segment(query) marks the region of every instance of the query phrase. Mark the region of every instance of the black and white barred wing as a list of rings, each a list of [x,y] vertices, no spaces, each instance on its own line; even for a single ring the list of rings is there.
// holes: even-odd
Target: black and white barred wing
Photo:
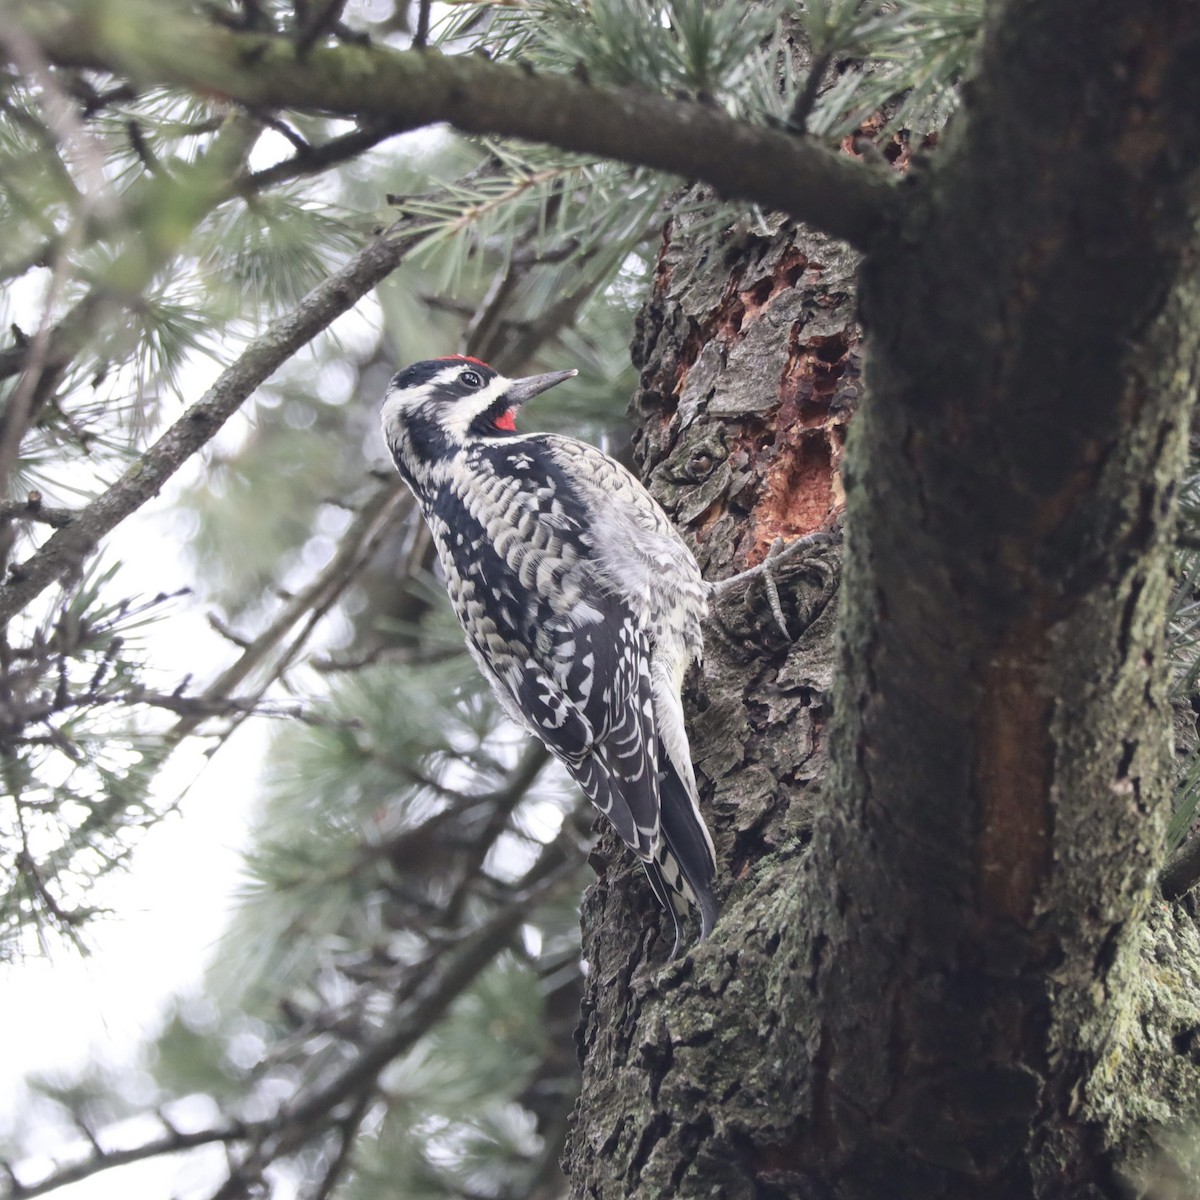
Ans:
[[[535,731],[560,758],[588,797],[612,822],[623,840],[645,861],[651,860],[661,839],[658,792],[658,740],[654,729],[649,647],[645,633],[632,624],[613,599],[596,592],[580,614],[552,618],[537,641],[550,653],[530,656],[515,677],[517,705],[536,722]],[[587,731],[582,739],[575,735],[579,729]]]
[[[586,514],[573,511],[561,482],[539,473],[534,463],[523,475],[497,471],[491,504],[508,509],[497,530],[488,530],[474,510],[480,485],[444,493],[427,516],[445,566],[452,599],[476,661],[509,715],[535,733],[564,764],[643,861],[651,859],[660,840],[657,755],[649,638],[624,601],[606,588],[576,548],[587,535]]]
[[[670,913],[675,929],[675,955],[681,942],[680,920],[689,902],[699,908],[705,934],[711,929],[717,914],[712,888],[716,867],[712,844],[695,802],[689,762],[686,783],[663,745],[656,700],[651,635],[623,603],[588,574],[572,586],[580,591],[576,605],[567,612],[546,617],[529,640],[530,653],[501,674],[500,693],[507,691],[514,702],[509,712],[532,729],[564,763],[591,802],[605,814],[642,861],[658,901]]]
[[[707,934],[715,922],[718,908],[713,890],[716,874],[715,850],[700,809],[679,693],[686,667],[700,656],[702,645],[701,619],[707,608],[707,591],[695,559],[658,504],[627,470],[588,444],[544,434],[544,442],[552,458],[591,495],[589,507],[594,516],[594,560],[611,588],[637,602],[636,620],[649,641],[659,776],[658,797],[662,838],[647,872],[661,901],[674,915],[682,915],[688,901],[700,909],[703,933]]]

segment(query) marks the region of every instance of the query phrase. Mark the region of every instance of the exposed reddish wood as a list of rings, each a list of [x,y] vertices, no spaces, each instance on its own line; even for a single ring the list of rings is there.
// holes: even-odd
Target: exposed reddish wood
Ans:
[[[891,133],[881,143],[876,140],[884,122],[883,114],[877,113],[865,121],[854,131],[843,138],[840,147],[843,152],[852,157],[864,158],[869,154],[880,155],[900,174],[906,173],[913,156],[918,150],[931,150],[937,145],[938,136],[935,131],[914,140],[909,130],[901,130]]]
[[[777,401],[740,424],[728,423],[729,461],[741,472],[748,470],[758,480],[750,511],[749,537],[741,543],[740,555],[747,565],[761,561],[776,538],[790,539],[817,530],[842,508],[843,496],[839,472],[846,425],[858,399],[860,364],[860,332],[852,323],[837,331],[805,334],[809,319],[807,313],[788,328],[788,355],[779,380]],[[776,302],[800,286],[813,297],[813,306],[821,309],[820,283],[823,267],[794,245],[771,262],[770,269],[760,275],[740,268],[731,274],[715,306],[699,322],[693,317],[674,364],[672,392],[681,396],[689,373],[704,347],[715,343],[729,350],[759,321],[779,319],[773,311]],[[725,510],[722,503],[702,515],[693,527],[700,540]],[[659,283],[668,277],[660,258]],[[668,409],[662,416],[669,422],[674,414]]]
[[[788,359],[780,386],[780,402],[772,421],[777,436],[761,446],[751,459],[762,466],[760,491],[753,510],[753,540],[747,561],[760,562],[776,538],[792,539],[818,529],[841,510],[844,502],[840,471],[846,426],[855,406],[860,371],[859,332],[852,324],[839,332],[802,339],[803,327],[798,325],[792,328]]]

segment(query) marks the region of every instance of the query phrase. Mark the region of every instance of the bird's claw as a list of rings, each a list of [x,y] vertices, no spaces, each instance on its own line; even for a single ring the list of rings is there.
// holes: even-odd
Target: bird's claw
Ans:
[[[754,576],[762,575],[771,612],[778,627],[788,641],[793,640],[784,612],[774,571],[788,561],[817,546],[828,544],[834,540],[830,533],[819,530],[787,542],[781,537],[776,537],[769,548],[764,559],[757,565],[712,585],[714,593],[719,595],[739,586],[746,586]]]
[[[772,570],[768,569],[764,571],[764,582],[772,614],[785,639],[791,641],[791,636],[782,607],[777,584]],[[771,549],[779,545],[782,540],[777,538]],[[770,552],[764,564],[771,562],[772,556]]]

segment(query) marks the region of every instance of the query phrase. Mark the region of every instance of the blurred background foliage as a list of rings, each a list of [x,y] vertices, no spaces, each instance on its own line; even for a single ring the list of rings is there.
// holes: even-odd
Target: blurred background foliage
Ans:
[[[544,752],[502,718],[465,653],[418,516],[385,457],[376,412],[390,374],[407,361],[461,351],[492,361],[509,374],[578,367],[579,379],[528,408],[525,426],[570,431],[622,455],[629,439],[624,408],[637,383],[627,349],[666,222],[683,202],[677,179],[537,147],[430,131],[388,139],[376,127],[291,112],[251,113],[100,72],[51,69],[12,16],[0,18],[6,60],[0,93],[0,329],[1,565],[11,571],[117,478],[244,348],[380,230],[400,219],[417,244],[373,295],[285,364],[180,476],[154,534],[110,548],[13,620],[0,647],[0,960],[87,945],[104,873],[127,862],[139,833],[177,805],[154,780],[185,742],[215,752],[245,720],[276,718],[245,852],[243,889],[203,988],[176,998],[138,1063],[31,1079],[18,1121],[0,1133],[0,1154],[24,1186],[92,1173],[120,1146],[134,1158],[188,1150],[175,1190],[189,1196],[552,1198],[566,1194],[557,1162],[578,1080],[572,1037],[581,991],[578,916],[591,819]],[[941,127],[977,37],[983,0],[705,2],[701,0],[511,0],[507,3],[267,0],[180,1],[155,8],[302,39],[434,45],[719,103],[740,117],[888,152]],[[1179,838],[1194,821],[1200,516],[1189,490],[1173,627],[1181,737]],[[760,213],[708,203],[692,237],[757,228]],[[181,606],[209,615],[211,637],[167,653]],[[190,595],[158,594],[157,571],[191,576]]]

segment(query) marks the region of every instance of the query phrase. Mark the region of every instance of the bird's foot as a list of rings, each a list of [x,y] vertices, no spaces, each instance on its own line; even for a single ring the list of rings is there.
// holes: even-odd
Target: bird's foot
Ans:
[[[779,570],[794,560],[803,558],[815,548],[832,543],[834,538],[828,531],[818,530],[789,542],[780,537],[775,539],[762,562],[737,574],[709,585],[712,596],[718,600],[733,592],[743,589],[756,579],[762,578],[771,611],[777,625],[787,640],[792,641],[792,636],[782,607],[776,575]]]

